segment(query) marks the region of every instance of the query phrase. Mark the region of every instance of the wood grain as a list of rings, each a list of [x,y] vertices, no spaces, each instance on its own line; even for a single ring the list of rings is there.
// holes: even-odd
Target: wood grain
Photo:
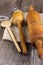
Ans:
[[[16,48],[15,47],[13,43],[8,41],[0,41],[0,45],[2,45],[1,49],[0,49],[0,65],[43,65],[43,60],[41,60],[38,58],[36,50],[30,44],[27,45],[28,48],[28,55],[24,55],[17,52]],[[3,44],[3,45],[2,44]]]
[[[20,54],[17,51],[14,45],[13,42],[9,42],[9,41],[2,41],[0,40],[0,46],[3,46],[0,48],[0,65],[43,65],[43,60],[41,60],[38,58],[36,50],[30,44],[27,44],[27,47],[28,47],[28,55],[26,56],[22,54]],[[11,6],[13,10],[13,7],[14,7],[14,2],[15,0],[0,0],[0,15],[8,15],[8,16],[11,16],[9,15],[10,14]],[[0,31],[0,38],[2,38],[2,34],[4,33],[2,31],[4,31],[2,30],[2,31]],[[34,2],[35,1],[36,2],[36,0],[32,0]],[[41,6],[38,6],[40,8]],[[42,0],[39,1],[42,1]],[[42,3],[43,4],[43,2]],[[43,7],[43,5],[42,6]],[[22,3],[23,4],[23,3]],[[38,3],[39,4],[39,3]],[[43,8],[42,8],[43,9]],[[43,12],[43,11],[42,12]]]

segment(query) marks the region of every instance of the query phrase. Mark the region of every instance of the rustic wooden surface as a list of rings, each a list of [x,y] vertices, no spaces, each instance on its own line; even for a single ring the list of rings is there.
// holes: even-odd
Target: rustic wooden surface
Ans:
[[[18,53],[13,43],[14,42],[6,41],[2,41],[1,38],[3,33],[3,29],[2,32],[0,29],[0,65],[43,65],[43,60],[39,59],[37,55],[37,53],[35,49],[36,48],[34,48],[29,44],[27,44],[28,50],[28,55],[25,55]],[[11,3],[16,0],[0,0],[0,15],[9,15],[11,13],[9,12],[11,7],[12,7]],[[31,0],[33,1],[35,0]],[[9,3],[10,3],[10,4],[9,5]]]
[[[43,65],[43,60],[41,60],[38,58],[36,50],[29,44],[28,44],[27,48],[28,46],[28,55],[25,55],[18,53],[13,43],[14,42],[6,41],[0,41],[0,65]]]

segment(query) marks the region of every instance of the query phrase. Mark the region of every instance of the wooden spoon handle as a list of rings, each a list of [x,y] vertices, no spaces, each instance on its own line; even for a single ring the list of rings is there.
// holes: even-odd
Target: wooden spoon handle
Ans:
[[[23,34],[21,23],[18,23],[18,27],[20,35],[21,43],[22,52],[25,54],[27,54],[27,50],[24,37]]]
[[[36,46],[38,54],[40,58],[43,58],[43,47],[42,49],[43,45],[42,41],[43,40],[39,39],[37,40],[36,41]]]
[[[10,28],[11,27],[7,27],[7,29],[15,45],[19,53],[20,51],[21,53],[21,50],[18,44],[17,43],[17,42]]]

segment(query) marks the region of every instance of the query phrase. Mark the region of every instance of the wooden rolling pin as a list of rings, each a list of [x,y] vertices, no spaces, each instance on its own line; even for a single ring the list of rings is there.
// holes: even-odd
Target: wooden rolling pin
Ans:
[[[21,52],[21,50],[13,34],[10,28],[11,24],[11,22],[9,21],[3,21],[1,24],[2,27],[6,27],[14,43],[18,52]]]
[[[12,22],[13,24],[18,26],[19,31],[20,35],[21,43],[22,52],[25,54],[27,54],[26,42],[25,41],[22,29],[22,24],[24,17],[22,11],[17,11],[13,13],[12,16]]]
[[[38,56],[41,58],[43,58],[43,26],[41,24],[41,20],[39,14],[34,8],[35,7],[30,6],[29,11],[27,15],[27,20],[28,30],[30,34],[30,39],[31,43],[34,43],[35,47],[36,45]]]

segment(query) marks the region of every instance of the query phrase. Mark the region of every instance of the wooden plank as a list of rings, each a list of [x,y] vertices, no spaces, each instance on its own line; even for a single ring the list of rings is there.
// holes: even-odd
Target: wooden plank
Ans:
[[[30,44],[27,44],[27,47],[28,47],[28,55],[19,54],[16,49],[14,45],[13,42],[10,42],[10,41],[0,41],[0,65],[43,65],[43,60],[41,60],[38,58],[36,50]],[[0,0],[0,15],[7,15],[10,16],[10,11],[14,8],[14,2],[15,0]],[[3,32],[0,30],[0,39],[2,36]],[[38,9],[40,11],[41,9],[40,9],[41,6],[38,6],[40,8]],[[34,0],[36,2],[36,0]],[[40,0],[41,2],[42,0]],[[42,2],[43,5],[43,2]],[[43,6],[42,9],[43,9]],[[27,1],[27,0],[26,0]],[[33,1],[33,0],[32,0]],[[39,1],[39,0],[38,0]],[[38,3],[39,4],[39,3]],[[41,5],[41,4],[40,4]]]
[[[38,58],[36,50],[29,44],[27,44],[28,50],[28,55],[25,55],[18,53],[13,43],[8,41],[0,41],[0,44],[3,44],[0,50],[0,65],[42,65],[43,64],[43,60],[41,60]]]

